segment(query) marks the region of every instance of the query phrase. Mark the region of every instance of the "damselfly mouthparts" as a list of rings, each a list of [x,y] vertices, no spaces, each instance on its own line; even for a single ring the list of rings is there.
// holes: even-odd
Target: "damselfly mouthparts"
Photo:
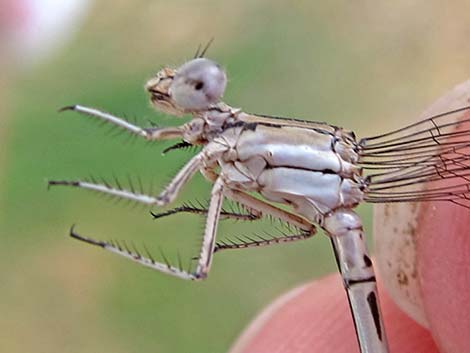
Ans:
[[[177,116],[188,114],[193,118],[182,126],[167,128],[142,128],[123,119],[93,108],[76,105],[64,108],[102,120],[149,140],[182,139],[173,148],[198,145],[203,147],[180,171],[160,195],[156,196],[123,188],[120,184],[100,183],[92,180],[50,181],[49,185],[65,185],[92,190],[150,205],[162,206],[171,203],[188,180],[198,171],[213,184],[209,205],[205,208],[186,205],[153,216],[158,217],[181,212],[190,212],[206,215],[206,224],[202,244],[195,268],[185,270],[164,260],[159,263],[149,253],[145,256],[137,249],[132,250],[119,244],[92,239],[79,234],[72,228],[70,236],[125,257],[150,268],[184,279],[197,280],[203,279],[209,274],[214,252],[230,249],[240,249],[306,239],[314,235],[318,226],[330,237],[337,262],[349,300],[360,346],[362,352],[388,352],[387,341],[381,316],[374,271],[365,245],[362,222],[353,209],[362,202],[384,203],[392,202],[449,201],[470,209],[470,159],[466,152],[470,145],[470,107],[466,106],[431,117],[414,124],[380,135],[357,140],[353,132],[326,123],[250,114],[221,102],[226,84],[226,75],[219,65],[201,55],[175,69],[163,68],[145,85],[155,109]],[[237,242],[216,243],[216,234],[219,217],[225,217],[246,220],[258,219],[265,215],[278,219],[295,229],[292,233],[270,238],[259,238]],[[225,197],[241,205],[246,212],[227,212],[221,208]],[[275,204],[289,205],[292,211],[281,209]]]

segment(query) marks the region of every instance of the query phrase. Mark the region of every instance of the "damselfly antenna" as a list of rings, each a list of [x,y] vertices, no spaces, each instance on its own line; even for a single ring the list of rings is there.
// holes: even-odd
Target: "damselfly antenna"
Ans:
[[[201,48],[201,44],[199,44],[195,54],[193,58],[194,59],[199,58],[203,58],[211,45],[213,43],[214,39],[214,37],[212,37],[207,43],[204,48],[200,52]]]

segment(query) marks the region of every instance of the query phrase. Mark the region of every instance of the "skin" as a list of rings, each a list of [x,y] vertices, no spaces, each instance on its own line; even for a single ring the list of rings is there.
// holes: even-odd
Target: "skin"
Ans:
[[[441,203],[428,206],[426,212],[432,222],[420,222],[418,229],[420,236],[417,245],[418,272],[420,276],[421,290],[423,297],[424,308],[432,334],[441,352],[463,352],[468,351],[470,344],[470,241],[469,235],[470,215],[469,209]],[[449,237],[453,241],[448,241]]]
[[[248,327],[231,349],[230,353],[264,352],[281,353],[294,352],[299,353],[324,352],[347,353],[359,352],[346,298],[339,274],[335,274],[295,289],[283,295],[267,308]],[[438,351],[430,333],[405,315],[381,289],[381,304],[384,316],[391,352],[422,352],[433,353]]]

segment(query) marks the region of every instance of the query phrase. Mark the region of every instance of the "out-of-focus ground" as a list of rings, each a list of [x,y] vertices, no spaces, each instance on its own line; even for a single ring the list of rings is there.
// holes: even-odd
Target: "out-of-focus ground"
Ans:
[[[345,1],[327,3],[264,1],[119,1],[96,0],[81,31],[59,54],[25,73],[7,77],[0,88],[1,137],[0,194],[0,349],[4,352],[224,352],[256,312],[288,288],[336,270],[327,239],[321,236],[303,243],[218,254],[207,282],[189,283],[153,272],[122,259],[67,238],[68,228],[76,222],[78,232],[100,238],[133,240],[137,244],[144,242],[157,257],[160,247],[174,260],[178,249],[186,260],[197,253],[204,221],[196,216],[184,215],[153,221],[147,209],[110,202],[84,191],[59,188],[47,191],[46,180],[89,176],[140,176],[145,184],[161,188],[192,155],[181,150],[162,157],[161,152],[168,142],[149,145],[142,141],[128,142],[125,135],[115,136],[86,118],[69,113],[56,113],[60,106],[76,103],[98,107],[146,123],[150,120],[164,126],[180,124],[183,120],[152,112],[142,87],[145,81],[163,65],[179,65],[193,55],[199,43],[216,38],[207,55],[226,67],[229,78],[225,101],[248,111],[326,121],[355,130],[358,136],[380,133],[409,121],[437,97],[469,76],[470,5],[465,0],[444,4],[437,1],[398,1],[391,3],[353,3]],[[219,230],[220,238],[274,228],[268,222],[245,224],[224,221]],[[206,200],[211,187],[198,175],[185,189],[175,205],[185,200]],[[370,207],[360,207],[367,229],[371,229]]]

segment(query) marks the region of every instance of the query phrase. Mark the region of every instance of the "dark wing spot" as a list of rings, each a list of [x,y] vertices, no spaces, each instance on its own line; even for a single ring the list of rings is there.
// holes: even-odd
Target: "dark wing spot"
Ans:
[[[198,90],[199,90],[203,89],[204,85],[204,83],[202,81],[198,81],[195,85],[195,89]]]

